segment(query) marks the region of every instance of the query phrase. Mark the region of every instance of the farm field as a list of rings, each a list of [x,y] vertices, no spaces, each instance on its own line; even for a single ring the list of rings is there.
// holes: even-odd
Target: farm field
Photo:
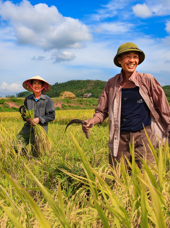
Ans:
[[[99,99],[93,98],[78,98],[72,99],[66,98],[62,98],[58,97],[60,98],[52,98],[54,104],[55,110],[64,110],[83,109],[94,109],[96,106],[97,108],[98,100]],[[0,112],[15,112],[19,111],[19,107],[24,104],[24,98],[0,98]]]
[[[55,110],[77,110],[88,109],[88,110],[97,108],[98,100],[97,98],[81,98],[69,99],[57,97],[58,98],[54,97],[56,98],[52,98],[54,104]],[[19,111],[19,107],[24,104],[24,98],[0,98],[0,113],[3,112],[14,112],[14,113]],[[170,97],[167,97],[169,103],[170,105]]]
[[[132,171],[130,175],[126,172],[123,160],[116,170],[108,166],[108,125],[107,120],[101,125],[96,126],[90,130],[90,138],[86,139],[80,125],[76,124],[69,126],[65,134],[65,127],[70,120],[77,118],[84,120],[92,117],[94,113],[94,109],[88,110],[62,110],[56,111],[56,117],[55,121],[49,124],[49,135],[53,143],[51,151],[47,151],[43,157],[36,158],[31,155],[30,147],[28,145],[28,155],[16,154],[13,148],[15,143],[15,137],[19,132],[24,124],[18,112],[5,113],[5,112],[0,113],[0,127],[1,131],[0,138],[0,167],[1,171],[0,186],[0,227],[98,227],[170,227],[170,153],[168,143],[161,145],[159,149],[155,150],[150,146],[155,156],[156,166],[149,166],[143,161],[144,167],[141,172],[132,161]],[[133,153],[133,144],[132,146],[132,155]]]

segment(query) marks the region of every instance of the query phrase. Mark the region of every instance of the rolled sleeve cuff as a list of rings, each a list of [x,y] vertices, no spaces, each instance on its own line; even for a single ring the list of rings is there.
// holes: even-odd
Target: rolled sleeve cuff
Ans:
[[[45,119],[41,117],[39,117],[39,121],[42,125],[43,124],[45,123]]]
[[[100,123],[101,125],[104,120],[104,116],[100,113],[96,113],[95,112],[94,117],[96,116],[100,119]]]

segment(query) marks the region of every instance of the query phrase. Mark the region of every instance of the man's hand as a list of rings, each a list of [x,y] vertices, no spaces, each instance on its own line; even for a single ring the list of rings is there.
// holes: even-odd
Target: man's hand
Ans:
[[[88,124],[86,125],[82,125],[82,129],[84,133],[89,132],[89,129],[93,127],[95,124],[100,123],[100,119],[96,116],[91,119],[87,120],[84,121]]]

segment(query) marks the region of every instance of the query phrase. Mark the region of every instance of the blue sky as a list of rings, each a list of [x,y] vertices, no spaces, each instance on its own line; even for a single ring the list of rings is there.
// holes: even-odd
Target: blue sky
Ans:
[[[51,84],[65,82],[70,80],[87,79],[108,81],[107,80],[120,72],[120,68],[116,67],[113,63],[113,59],[119,46],[125,42],[134,42],[144,51],[146,56],[145,61],[136,69],[140,72],[150,73],[155,76],[161,85],[170,85],[170,0],[146,0],[142,1],[130,0],[91,0],[82,1],[78,0],[34,1],[0,1],[0,96],[11,95],[23,91],[22,82],[31,77],[38,75],[44,78]]]

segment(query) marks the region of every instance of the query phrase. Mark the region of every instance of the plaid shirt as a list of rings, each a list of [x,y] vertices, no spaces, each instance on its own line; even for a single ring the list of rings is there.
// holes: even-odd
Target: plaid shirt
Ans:
[[[155,78],[151,74],[139,73],[135,70],[129,79],[130,80],[135,83],[135,85],[139,87],[139,92],[143,99],[147,105],[150,111],[151,117],[151,127],[152,131],[155,135],[157,140],[160,138],[164,140],[168,137],[170,138],[170,108],[166,97],[164,92],[162,88]],[[118,152],[119,143],[120,137],[121,102],[122,90],[121,83],[123,80],[122,72],[111,79],[110,78],[100,96],[98,103],[98,107],[96,108],[94,116],[97,116],[100,120],[102,124],[105,118],[109,117],[109,153],[116,157]]]

